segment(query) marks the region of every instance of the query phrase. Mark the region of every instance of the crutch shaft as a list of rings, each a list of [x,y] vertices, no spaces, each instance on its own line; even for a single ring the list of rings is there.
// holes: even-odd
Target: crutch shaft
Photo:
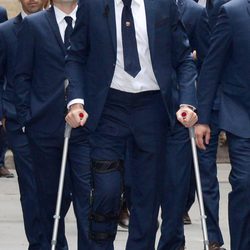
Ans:
[[[62,158],[60,175],[58,191],[57,197],[56,210],[54,217],[54,223],[52,239],[51,244],[51,250],[55,250],[57,241],[58,227],[59,226],[60,214],[62,199],[63,190],[65,175],[66,166],[68,149],[69,140],[71,132],[71,127],[67,124],[66,123],[64,138],[64,142],[63,153]]]
[[[209,245],[207,229],[206,221],[206,217],[204,207],[204,203],[203,199],[201,181],[199,167],[197,152],[197,150],[195,140],[195,136],[194,127],[190,127],[192,128],[189,128],[189,133],[191,142],[193,158],[194,167],[195,175],[197,190],[197,194],[199,205],[200,212],[201,218],[202,230],[203,234],[204,244],[205,250],[209,250]]]

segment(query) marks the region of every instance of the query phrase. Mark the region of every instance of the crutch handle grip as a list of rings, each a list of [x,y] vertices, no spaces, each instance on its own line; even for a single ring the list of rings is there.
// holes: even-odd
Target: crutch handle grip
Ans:
[[[195,134],[194,127],[190,127],[189,130],[189,135],[191,139],[194,138],[195,138]],[[181,115],[184,119],[187,115],[187,114],[184,110],[181,114]]]
[[[195,132],[194,127],[190,127],[189,130],[189,135],[191,139],[194,138],[195,138]]]

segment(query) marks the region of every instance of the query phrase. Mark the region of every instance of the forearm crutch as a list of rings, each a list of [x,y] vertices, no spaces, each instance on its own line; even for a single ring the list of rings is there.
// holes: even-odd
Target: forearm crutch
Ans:
[[[71,130],[72,128],[66,123],[64,135],[64,142],[63,153],[62,158],[60,175],[58,191],[57,197],[56,210],[54,217],[54,221],[53,234],[51,244],[51,250],[55,250],[56,248],[57,238],[59,221],[60,219],[60,214],[62,198],[64,184],[64,180],[66,167],[68,150],[69,139],[71,134]]]
[[[192,128],[189,128],[189,134],[191,142],[193,159],[195,175],[197,190],[197,194],[200,212],[201,218],[202,230],[203,234],[204,248],[205,250],[209,250],[209,245],[207,229],[206,221],[206,217],[204,209],[204,205],[203,198],[201,183],[199,167],[198,161],[197,150],[195,140],[195,136],[194,127],[190,127]]]

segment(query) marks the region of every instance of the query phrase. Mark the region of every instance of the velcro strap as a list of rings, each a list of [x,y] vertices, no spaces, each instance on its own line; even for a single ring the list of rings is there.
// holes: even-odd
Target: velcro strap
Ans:
[[[114,221],[118,221],[119,217],[119,214],[115,214],[111,213],[107,214],[103,215],[105,214],[100,214],[94,213],[92,212],[89,217],[89,219],[94,221],[97,222],[101,223],[106,222]]]
[[[99,173],[106,173],[116,171],[122,171],[123,169],[123,162],[122,160],[112,161],[105,161],[93,160],[92,163],[92,167],[94,172]]]
[[[99,240],[103,241],[101,240],[115,240],[116,233],[104,232],[90,232],[89,235],[91,240],[99,241]]]

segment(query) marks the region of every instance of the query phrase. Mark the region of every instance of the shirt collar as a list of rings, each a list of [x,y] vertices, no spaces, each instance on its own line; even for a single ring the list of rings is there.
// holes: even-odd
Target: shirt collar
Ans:
[[[64,13],[64,12],[55,6],[54,7],[55,15],[57,22],[58,23],[62,23],[60,22],[64,21],[64,17],[67,16],[73,17],[72,18],[75,23],[76,19],[76,14],[78,6],[76,6],[76,8],[69,14]]]
[[[27,15],[24,11],[23,9],[21,12],[22,19],[24,19]]]
[[[141,0],[132,0],[132,2],[134,2],[139,5],[141,4]],[[122,0],[115,0],[117,6],[118,5],[123,2],[122,1]]]

